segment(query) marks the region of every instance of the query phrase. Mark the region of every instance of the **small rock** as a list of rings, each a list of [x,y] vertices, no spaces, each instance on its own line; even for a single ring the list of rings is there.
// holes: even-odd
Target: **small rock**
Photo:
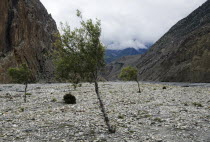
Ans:
[[[61,142],[66,142],[66,140],[64,139],[62,139]]]
[[[18,127],[18,125],[14,124],[13,127]]]

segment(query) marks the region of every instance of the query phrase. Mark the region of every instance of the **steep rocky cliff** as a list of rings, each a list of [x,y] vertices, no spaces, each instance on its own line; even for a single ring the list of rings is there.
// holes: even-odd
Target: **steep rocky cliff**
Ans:
[[[210,82],[210,0],[207,0],[204,4],[193,12],[187,17],[180,21],[167,32],[160,40],[156,42],[146,54],[142,56],[136,61],[137,58],[129,59],[131,64],[137,67],[139,71],[139,79],[149,81],[159,81],[182,82]],[[110,79],[109,76],[111,76],[111,79],[117,79],[116,75],[113,76],[113,70],[106,72],[105,78]],[[114,68],[116,63],[121,63],[122,67],[126,65],[124,61],[119,60],[113,63],[108,66],[110,68]],[[114,72],[118,72],[121,68]]]
[[[45,80],[52,77],[54,69],[51,59],[46,55],[53,50],[53,44],[52,44],[55,40],[54,33],[58,32],[55,21],[54,21],[45,8],[39,0],[1,0],[0,3],[0,83],[6,83],[10,81],[10,79],[8,76],[7,71],[9,67],[15,67],[22,63],[27,63],[33,73],[34,77],[37,81],[41,80]]]

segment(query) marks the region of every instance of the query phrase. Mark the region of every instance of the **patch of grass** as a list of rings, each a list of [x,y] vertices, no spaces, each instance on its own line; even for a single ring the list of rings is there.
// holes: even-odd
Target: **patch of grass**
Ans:
[[[58,99],[54,98],[50,101],[53,102],[57,102],[57,100]]]
[[[21,112],[24,112],[25,109],[22,107],[20,109]]]
[[[203,105],[202,104],[197,102],[194,102],[191,104],[197,107],[203,107]]]
[[[122,114],[118,115],[118,119],[124,119],[124,115],[120,115]]]
[[[29,93],[26,93],[27,96],[31,96],[33,94]]]
[[[163,106],[165,104],[161,103],[159,104],[155,105],[157,106]]]
[[[185,106],[189,106],[187,102],[183,103],[184,105]]]
[[[162,121],[162,119],[160,118],[155,118],[154,121],[159,122],[161,123]]]
[[[91,129],[89,132],[90,135],[95,135],[95,131]]]
[[[129,134],[130,133],[132,134],[136,132],[132,130],[129,130]]]
[[[152,117],[151,116],[148,111],[142,110],[144,111],[139,110],[138,113],[139,119],[146,118]]]

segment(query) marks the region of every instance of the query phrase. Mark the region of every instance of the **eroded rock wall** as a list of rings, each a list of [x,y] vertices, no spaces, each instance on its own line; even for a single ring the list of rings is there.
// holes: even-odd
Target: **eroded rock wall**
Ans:
[[[53,44],[55,40],[54,34],[58,32],[55,21],[53,19],[39,0],[1,0],[0,3],[0,83],[7,83],[11,81],[9,77],[7,72],[8,68],[17,66],[20,64],[25,63],[29,66],[33,73],[33,76],[36,81],[44,80],[47,81],[52,79],[53,75],[54,69],[52,61],[49,57],[48,54],[54,49]]]

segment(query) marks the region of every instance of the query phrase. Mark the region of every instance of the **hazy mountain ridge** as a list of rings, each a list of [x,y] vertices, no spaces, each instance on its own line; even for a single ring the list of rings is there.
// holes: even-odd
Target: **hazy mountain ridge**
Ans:
[[[141,49],[129,48],[125,48],[127,49],[117,50],[107,49],[105,53],[105,57],[106,63],[110,63],[115,60],[116,60],[124,56],[128,56],[133,55],[143,54],[147,52],[149,50],[147,49]]]
[[[204,4],[174,26],[159,40],[152,46],[146,54],[139,56],[129,57],[129,64],[137,67],[139,71],[139,79],[149,81],[160,81],[195,82],[210,82],[210,63],[209,65],[210,57],[210,1],[204,2]],[[117,73],[115,73],[120,71],[122,67],[126,66],[128,61],[120,59],[113,63],[107,66],[107,70],[105,78],[109,80],[113,80],[117,79]],[[117,70],[113,71],[113,69],[116,69],[116,63],[121,64],[121,65]]]

